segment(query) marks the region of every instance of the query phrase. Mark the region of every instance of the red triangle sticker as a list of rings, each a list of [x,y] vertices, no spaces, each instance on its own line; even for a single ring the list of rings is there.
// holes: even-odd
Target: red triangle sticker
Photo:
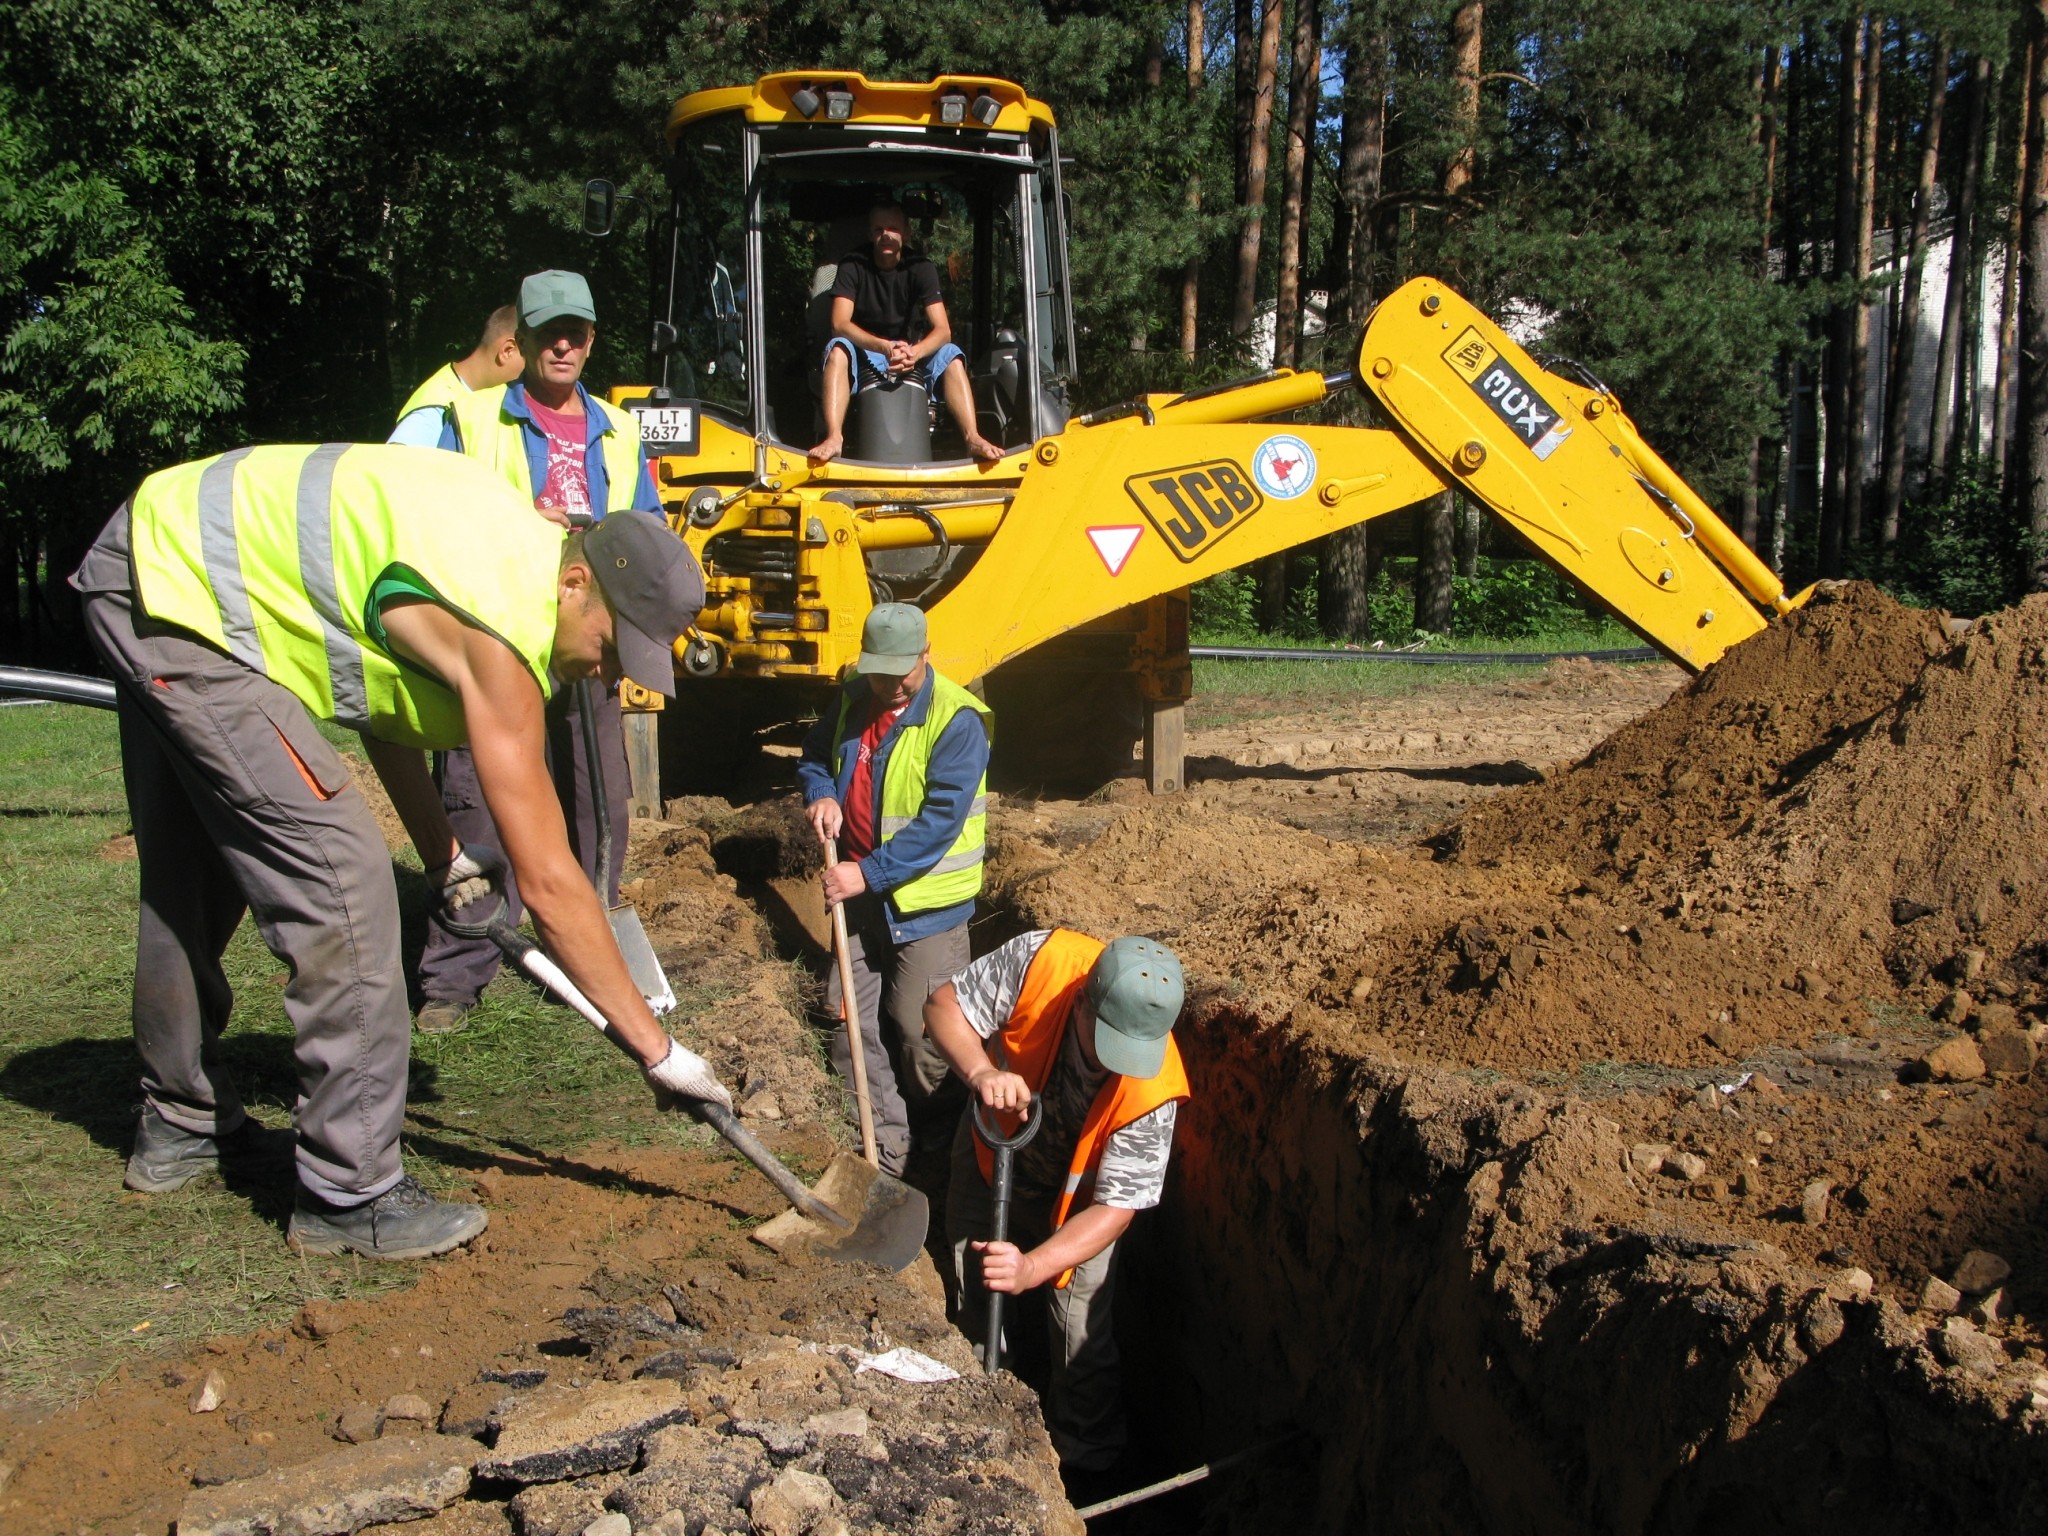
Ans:
[[[1119,576],[1143,532],[1143,525],[1108,525],[1091,527],[1086,530],[1089,539],[1112,577]]]

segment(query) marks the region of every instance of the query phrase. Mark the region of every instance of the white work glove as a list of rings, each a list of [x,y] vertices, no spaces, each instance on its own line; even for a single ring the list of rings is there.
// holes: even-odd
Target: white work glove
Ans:
[[[441,913],[446,917],[456,916],[473,903],[504,888],[507,865],[502,852],[488,845],[466,844],[461,846],[454,859],[439,875],[437,897]]]
[[[684,1047],[671,1036],[668,1053],[661,1062],[644,1069],[646,1078],[655,1090],[658,1103],[671,1094],[697,1100],[715,1100],[731,1111],[732,1103],[730,1092],[721,1084],[706,1059]]]

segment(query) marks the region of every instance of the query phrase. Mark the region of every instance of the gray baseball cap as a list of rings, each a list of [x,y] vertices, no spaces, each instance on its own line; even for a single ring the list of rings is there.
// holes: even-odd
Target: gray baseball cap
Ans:
[[[1182,967],[1175,954],[1149,937],[1126,936],[1108,944],[1091,969],[1083,994],[1096,1019],[1095,1051],[1102,1064],[1112,1072],[1140,1079],[1156,1076],[1164,1063],[1168,1037],[1180,1014],[1185,995]]]
[[[662,519],[642,511],[618,511],[603,518],[585,533],[584,552],[598,586],[611,607],[615,622],[615,644],[625,676],[637,685],[672,697],[675,693],[673,645],[696,620],[706,594],[702,573],[695,556]]]
[[[927,647],[927,625],[924,613],[910,604],[887,603],[874,606],[863,625],[862,650],[854,670],[860,675],[905,676],[914,670]]]
[[[547,270],[527,276],[521,283],[518,308],[521,320],[529,328],[535,328],[559,317],[571,316],[595,322],[596,316],[590,287],[582,274],[563,270]]]

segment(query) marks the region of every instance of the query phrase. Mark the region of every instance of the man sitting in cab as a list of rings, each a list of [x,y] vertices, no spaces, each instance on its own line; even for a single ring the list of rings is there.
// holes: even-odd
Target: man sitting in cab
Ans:
[[[954,342],[934,263],[908,252],[909,224],[902,206],[887,202],[870,211],[871,247],[848,252],[840,261],[831,293],[832,334],[823,361],[823,410],[827,434],[808,454],[809,463],[822,467],[844,451],[844,426],[850,399],[862,386],[914,374],[932,396],[942,395],[972,457],[985,463],[1001,459],[1003,450],[980,434],[963,352]]]

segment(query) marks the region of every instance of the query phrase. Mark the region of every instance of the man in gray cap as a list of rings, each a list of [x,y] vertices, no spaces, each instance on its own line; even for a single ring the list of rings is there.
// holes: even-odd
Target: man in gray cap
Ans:
[[[659,514],[661,509],[644,457],[636,418],[591,394],[579,381],[595,344],[595,308],[589,284],[579,273],[552,270],[533,274],[521,282],[516,337],[525,368],[520,380],[455,397],[447,406],[439,445],[483,463],[531,501],[535,513],[566,528],[587,526],[608,514],[630,509]],[[619,703],[614,692],[604,689],[593,710],[607,801],[599,808],[591,781],[577,690],[563,689],[550,701],[547,723],[548,756],[577,855],[610,904],[616,904],[630,830],[628,771]],[[437,918],[431,922],[418,973],[423,1003],[416,1023],[425,1034],[457,1030],[502,962],[490,941],[454,934]],[[470,754],[459,749],[442,755],[438,777],[448,814],[463,837],[494,843],[496,835]],[[610,818],[612,868],[597,870],[598,815]]]
[[[838,839],[838,860],[823,873],[826,900],[844,905],[879,1162],[884,1171],[900,1175],[911,1152],[913,1125],[942,1109],[948,1064],[924,1035],[924,1003],[932,987],[970,960],[967,925],[982,884],[991,716],[986,704],[930,666],[925,615],[911,604],[885,603],[869,612],[854,674],[805,740],[797,771],[809,820],[821,840]],[[834,1063],[850,1083],[850,1049],[844,1029],[831,1034]],[[840,984],[836,969],[828,986],[828,1010],[840,1010]]]
[[[296,1159],[298,1192],[287,1240],[301,1252],[406,1260],[449,1251],[485,1229],[481,1207],[433,1198],[401,1166],[409,1041],[397,898],[386,841],[341,755],[314,726],[317,717],[354,729],[420,855],[439,910],[463,908],[515,870],[545,947],[608,1018],[658,1094],[727,1099],[706,1063],[667,1035],[633,984],[595,893],[573,858],[542,758],[543,702],[550,688],[589,677],[673,687],[668,650],[702,601],[701,577],[685,546],[660,520],[630,513],[566,537],[486,471],[461,459],[401,446],[251,447],[153,474],[113,517],[73,578],[89,634],[116,682],[124,777],[138,851],[141,900],[133,1018],[145,1100],[124,1182],[144,1193],[169,1192],[216,1166]],[[290,977],[281,1003],[294,1028],[300,1088],[295,1141],[250,1122],[222,1061],[219,1042],[234,1000],[219,957],[246,910]],[[459,838],[443,811],[422,751],[471,744],[484,797],[504,833],[503,851]]]
[[[970,1103],[955,1137],[946,1214],[963,1330],[978,1340],[985,1330],[985,1290],[1018,1295],[1043,1289],[1052,1357],[1045,1418],[1070,1489],[1111,1467],[1126,1445],[1126,1432],[1111,1314],[1115,1245],[1136,1214],[1161,1200],[1179,1103],[1190,1096],[1188,1080],[1171,1033],[1185,1000],[1182,968],[1173,953],[1147,937],[1122,937],[1106,945],[1077,931],[1059,929],[1024,933],[937,987],[926,1006],[927,1030],[968,1088]],[[978,1108],[1005,1138],[1017,1134],[1035,1098],[1037,1131],[1015,1155],[1009,1241],[988,1241],[993,1230],[992,1153],[974,1123]]]

